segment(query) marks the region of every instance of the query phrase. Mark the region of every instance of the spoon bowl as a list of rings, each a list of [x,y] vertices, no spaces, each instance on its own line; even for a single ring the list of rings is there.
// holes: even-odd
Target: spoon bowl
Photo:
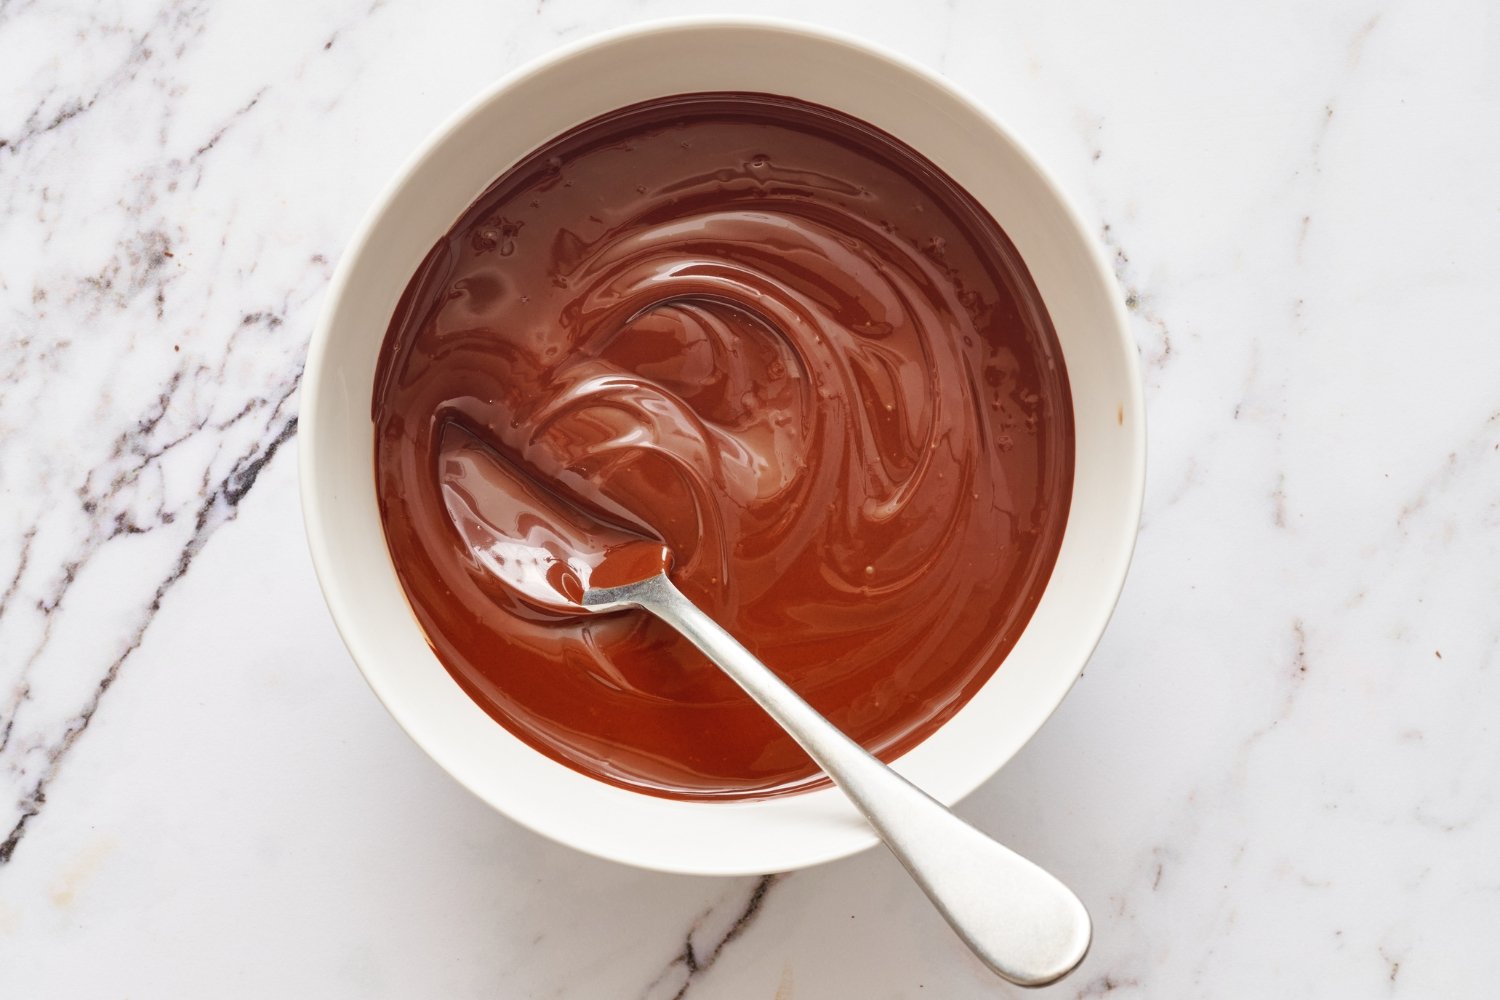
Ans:
[[[536,607],[561,614],[583,614],[604,610],[587,604],[585,597],[589,587],[619,586],[665,572],[671,565],[670,551],[659,542],[619,526],[541,484],[522,468],[469,432],[450,423],[443,431],[441,487],[449,518],[474,561],[520,599]]]

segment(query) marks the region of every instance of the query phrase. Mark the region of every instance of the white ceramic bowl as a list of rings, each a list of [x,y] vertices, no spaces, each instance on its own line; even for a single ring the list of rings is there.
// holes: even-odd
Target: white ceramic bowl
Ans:
[[[895,766],[942,802],[952,804],[996,772],[1041,726],[1079,676],[1116,603],[1136,536],[1143,482],[1144,436],[1140,378],[1116,284],[1093,235],[1029,152],[985,111],[941,79],[893,54],[801,25],[759,20],[688,20],[659,23],[603,35],[559,51],[501,80],[437,129],[386,189],[338,265],[310,351],[302,394],[300,442],[303,508],[314,563],[332,615],[356,663],[393,716],[429,755],[480,798],[538,833],[598,856],[661,871],[728,875],[795,869],[852,854],[875,843],[875,837],[839,792],[828,789],[757,802],[686,802],[633,793],[583,776],[527,747],[475,705],[435,658],[405,600],[384,542],[374,491],[371,397],[378,350],[399,296],[425,253],[497,176],[542,142],[608,110],[656,97],[700,91],[761,91],[800,97],[862,118],[922,151],[985,205],[1019,248],[1056,326],[1071,382],[1077,437],[1072,512],[1052,577],[1031,622],[999,670],[957,715]]]

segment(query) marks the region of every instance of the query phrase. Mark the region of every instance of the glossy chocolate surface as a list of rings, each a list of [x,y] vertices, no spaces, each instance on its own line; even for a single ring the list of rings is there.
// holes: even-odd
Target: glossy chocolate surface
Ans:
[[[469,510],[586,550],[591,522],[666,543],[678,586],[847,733],[888,760],[915,745],[959,709],[995,670],[1028,621],[1049,577],[1066,521],[1073,467],[1071,399],[1056,337],[1019,254],[981,207],[917,153],[869,126],[818,106],[763,95],[719,94],[667,98],[606,115],[546,144],[500,178],[433,249],[405,292],[384,343],[374,402],[377,483],[388,546],[411,605],[440,660],[483,709],[535,748],[586,774],[640,791],[679,797],[744,797],[802,789],[818,779],[808,758],[747,697],[666,626],[641,612],[581,617],[538,602],[478,558],[457,523]],[[551,526],[520,492],[486,487],[485,455],[524,471],[529,488],[553,490],[581,519]],[[468,484],[459,510],[444,476]]]

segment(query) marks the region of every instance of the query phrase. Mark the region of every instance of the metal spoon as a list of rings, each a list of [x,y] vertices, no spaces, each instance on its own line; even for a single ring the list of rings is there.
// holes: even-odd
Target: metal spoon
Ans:
[[[442,479],[447,511],[478,562],[532,603],[576,614],[608,613],[637,608],[650,612],[680,632],[741,687],[790,734],[857,807],[966,944],[992,970],[1014,984],[1042,987],[1068,974],[1082,961],[1092,939],[1089,915],[1079,899],[1055,877],[981,833],[863,749],[811,707],[749,651],[676,588],[668,577],[672,557],[665,546],[602,522],[576,505],[568,504],[466,434],[443,448]]]

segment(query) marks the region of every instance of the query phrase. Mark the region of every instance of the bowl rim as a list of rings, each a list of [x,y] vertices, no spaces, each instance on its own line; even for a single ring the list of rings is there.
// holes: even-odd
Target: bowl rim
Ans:
[[[753,30],[790,35],[847,49],[882,62],[900,73],[916,77],[975,116],[1013,149],[1081,239],[1096,282],[1118,292],[1118,283],[1104,250],[1075,204],[1027,144],[982,102],[936,71],[890,48],[840,30],[787,18],[752,15],[690,15],[651,19],[595,33],[542,53],[484,87],[445,118],[407,155],[385,183],[346,242],[326,290],[312,334],[300,389],[299,421],[317,412],[336,306],[348,293],[358,262],[385,212],[413,174],[469,120],[516,86],[584,53],[650,35],[701,30]],[[447,766],[386,695],[356,651],[358,623],[340,610],[347,605],[346,585],[327,543],[329,512],[318,487],[316,435],[299,433],[299,489],[305,533],[319,587],[345,647],[372,691],[413,742],[475,796],[530,831],[598,858],[645,869],[677,874],[733,876],[763,873],[765,865],[727,863],[709,872],[699,866],[627,857],[600,847],[596,841],[570,837],[508,810]],[[1098,567],[1111,583],[1103,611],[1078,631],[1084,654],[1072,678],[1044,702],[1017,748],[1026,745],[1055,712],[1085,669],[1118,605],[1137,541],[1144,496],[1146,457],[1146,421],[1141,365],[1122,295],[1109,295],[1111,333],[1120,341],[1125,401],[1133,417],[1127,430],[1128,480],[1120,489],[1127,506],[1119,549]],[[873,831],[865,828],[833,849],[804,853],[794,868],[815,866],[861,853],[880,841]],[[978,768],[971,779],[937,797],[950,806],[965,798],[1013,759],[1013,754],[991,767]],[[726,802],[671,800],[686,805],[745,809],[773,799]]]

